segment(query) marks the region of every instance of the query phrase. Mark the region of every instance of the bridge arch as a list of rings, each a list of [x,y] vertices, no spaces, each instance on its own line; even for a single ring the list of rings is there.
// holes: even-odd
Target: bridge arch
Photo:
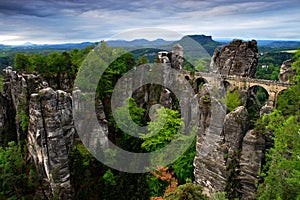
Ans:
[[[200,90],[202,86],[203,85],[209,82],[204,78],[202,77],[197,77],[199,78],[196,78],[193,84],[193,86],[195,93],[198,93]]]
[[[229,82],[225,80],[224,80],[222,81],[221,82],[221,83],[224,87],[226,91],[229,89],[231,89],[231,85],[230,82]]]
[[[258,85],[255,85],[251,86],[248,90],[248,94],[249,92],[254,94],[257,98],[261,106],[265,105],[266,102],[267,104],[269,100],[269,96],[270,96],[268,91],[263,87]]]
[[[228,89],[232,90],[232,89],[236,88],[240,90],[248,91],[252,87],[258,86],[263,88],[267,91],[268,97],[267,105],[274,107],[276,103],[276,99],[278,95],[278,93],[292,86],[292,84],[275,81],[259,79],[249,78],[251,77],[245,77],[233,75],[228,75],[224,76],[219,74],[199,72],[191,72],[183,70],[182,69],[182,73],[187,80],[191,82],[195,92],[198,93],[199,91],[199,85],[202,83],[208,83],[217,87],[223,87],[227,90]]]

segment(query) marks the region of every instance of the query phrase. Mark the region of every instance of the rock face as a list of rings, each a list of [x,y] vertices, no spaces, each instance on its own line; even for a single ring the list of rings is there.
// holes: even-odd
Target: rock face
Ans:
[[[183,69],[184,63],[183,51],[183,47],[179,44],[175,44],[172,48],[171,63],[172,67],[176,69]]]
[[[240,173],[239,178],[241,185],[242,200],[243,199],[254,199],[254,195],[256,191],[256,182],[258,179],[258,173],[259,171],[262,167],[262,161],[264,157],[265,145],[265,139],[262,134],[254,130],[249,130],[243,140],[241,155],[240,160]]]
[[[199,102],[201,115],[200,124],[197,134],[197,151],[194,163],[194,167],[195,182],[203,186],[206,193],[209,194],[219,191],[224,191],[227,186],[228,178],[231,174],[229,167],[234,160],[238,150],[241,148],[242,140],[248,129],[249,115],[245,107],[241,106],[237,108],[232,112],[223,117],[221,113],[216,114],[215,112],[221,111],[225,113],[226,111],[220,102],[212,97],[209,100],[207,96],[208,94],[204,86],[203,87],[199,94]]]
[[[227,142],[228,150],[228,154],[231,155],[235,152],[234,151],[240,148],[244,137],[246,133],[249,128],[249,115],[247,109],[243,106],[239,106],[241,107],[238,107],[233,111],[227,114],[225,118],[223,132],[224,130],[224,137],[226,144]]]
[[[180,44],[176,44],[172,47],[172,51],[171,52],[163,51],[158,53],[158,56],[160,63],[166,63],[170,64],[171,67],[179,70],[183,69],[184,65],[184,59],[183,52],[184,54],[183,48]]]
[[[74,139],[75,129],[73,123],[72,106],[71,97],[66,93],[60,90],[55,91],[51,88],[47,88],[40,90],[39,94],[35,93],[31,95],[29,106],[29,111],[30,121],[28,129],[28,149],[36,165],[40,175],[41,174],[45,185],[43,185],[41,189],[50,188],[52,193],[56,195],[61,199],[70,199],[72,194],[72,188],[70,182],[70,176],[68,155],[71,149]],[[49,191],[44,192],[49,198],[50,196]]]
[[[2,123],[6,125],[8,130],[14,133],[18,133],[14,136],[10,137],[11,140],[21,140],[26,138],[26,133],[25,126],[27,122],[26,115],[27,110],[28,112],[28,96],[30,92],[36,92],[39,87],[40,79],[39,77],[31,74],[24,75],[26,74],[19,75],[10,67],[5,68],[2,73],[3,79],[3,83],[2,88],[3,88],[1,96],[1,106],[5,106],[5,116],[1,117],[7,121]]]
[[[5,135],[9,136],[8,135],[4,133],[5,128],[8,124],[8,116],[7,109],[6,105],[8,104],[5,98],[1,95],[0,96],[0,138],[1,138],[0,140],[3,139],[3,141],[0,141],[0,144],[5,144],[7,139],[9,139],[5,137]]]
[[[292,80],[292,79],[296,74],[296,70],[292,68],[292,64],[296,61],[295,59],[292,59],[284,61],[282,65],[281,64],[280,73],[278,77],[280,82],[288,82]]]
[[[3,72],[3,90],[0,96],[0,128],[1,138],[5,139],[0,143],[5,144],[9,141],[13,140],[18,142],[27,139],[28,149],[31,157],[35,164],[43,183],[37,192],[37,196],[41,199],[47,199],[52,198],[54,194],[59,196],[62,199],[70,199],[72,192],[70,181],[69,161],[68,154],[73,144],[75,129],[73,125],[72,104],[72,100],[69,94],[60,90],[56,91],[50,88],[45,88],[48,84],[44,82],[40,77],[32,74],[17,74],[11,67],[7,67]]]
[[[240,40],[234,40],[234,41],[225,46],[220,50],[216,49],[211,60],[211,64],[210,65],[211,71],[218,72],[225,76],[230,75],[235,75],[247,77],[254,77],[257,69],[258,57],[258,53],[257,42],[254,40],[248,42],[244,42]]]

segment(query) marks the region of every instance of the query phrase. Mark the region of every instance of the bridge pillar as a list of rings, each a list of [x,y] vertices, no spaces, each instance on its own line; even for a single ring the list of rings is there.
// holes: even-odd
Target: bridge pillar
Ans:
[[[277,94],[277,92],[267,92],[269,93],[269,97],[267,103],[268,106],[270,106],[274,107],[276,102]]]

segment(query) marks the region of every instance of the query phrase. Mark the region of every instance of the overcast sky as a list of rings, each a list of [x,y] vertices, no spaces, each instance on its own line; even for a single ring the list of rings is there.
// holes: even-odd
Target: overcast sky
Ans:
[[[97,41],[110,38],[117,34],[130,30],[141,28],[148,28],[141,32],[145,34],[122,34],[123,39],[130,39],[148,36],[148,39],[154,39],[157,37],[161,37],[165,39],[174,39],[171,35],[165,36],[152,35],[152,28],[161,28],[177,32],[182,35],[191,34],[202,34],[211,35],[215,38],[267,39],[294,40],[300,40],[300,0],[254,0],[250,1],[240,0],[180,0],[159,0],[134,0],[130,1],[124,0],[48,0],[0,0],[0,43],[5,44],[21,44],[26,42],[39,43],[60,43],[90,41]]]

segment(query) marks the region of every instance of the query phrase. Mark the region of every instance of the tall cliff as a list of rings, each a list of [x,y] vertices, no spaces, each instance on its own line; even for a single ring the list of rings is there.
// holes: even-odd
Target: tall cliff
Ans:
[[[42,199],[48,199],[57,196],[62,199],[70,199],[72,195],[72,188],[70,182],[70,178],[69,161],[68,156],[74,140],[75,129],[73,124],[72,103],[71,95],[61,90],[56,91],[49,87],[47,83],[43,81],[41,77],[31,74],[17,74],[11,67],[7,67],[3,72],[3,90],[0,97],[1,101],[0,110],[1,110],[0,121],[1,138],[5,138],[2,144],[4,144],[11,140],[20,142],[21,141],[27,140],[27,147],[30,154],[30,158],[35,164],[42,183],[36,192],[38,197]]]
[[[261,108],[260,117],[269,112],[272,108],[267,106],[261,107],[253,89],[246,91],[238,91],[241,97],[241,101],[242,105],[230,112],[220,106],[220,109],[227,113],[219,126],[220,134],[216,134],[215,127],[211,133],[212,124],[216,119],[205,118],[201,116],[211,116],[206,114],[213,108],[210,107],[206,108],[200,105],[201,118],[200,121],[200,127],[197,133],[197,151],[194,163],[194,167],[195,182],[203,186],[205,192],[209,195],[215,192],[221,192],[226,191],[229,198],[250,199],[254,199],[254,195],[256,191],[256,184],[259,176],[258,174],[262,167],[266,147],[270,141],[270,138],[255,130],[251,130],[253,123],[253,111],[258,112]],[[216,49],[211,61],[211,67],[214,72],[219,71],[223,76],[232,75],[247,77],[254,77],[257,67],[257,45],[256,41],[245,42],[237,40],[226,45],[220,50]],[[203,148],[210,146],[209,154],[203,155]],[[205,96],[204,87],[199,93],[200,99]],[[230,91],[237,90],[229,85],[225,85],[226,89]],[[251,117],[249,112],[252,112]]]

